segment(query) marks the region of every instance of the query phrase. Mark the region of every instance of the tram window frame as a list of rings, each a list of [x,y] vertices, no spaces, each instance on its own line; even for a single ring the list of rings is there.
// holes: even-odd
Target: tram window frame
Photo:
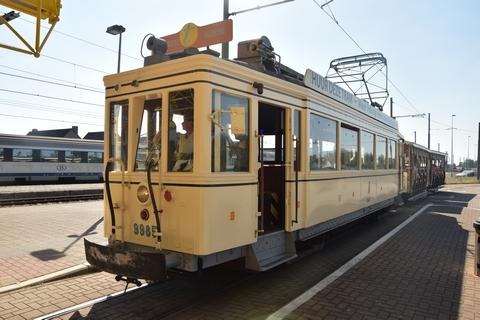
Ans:
[[[395,140],[389,139],[388,140],[388,149],[387,153],[388,165],[388,169],[396,169],[397,167],[397,143]],[[393,144],[393,149],[392,146],[392,142]],[[392,158],[392,154],[393,152],[393,156]]]
[[[109,119],[110,119],[109,126],[110,124],[109,133],[109,158],[120,158],[122,161],[124,166],[124,170],[127,171],[128,165],[128,133],[129,111],[129,104],[128,100],[110,102]],[[87,157],[82,154],[82,162],[88,162]],[[114,170],[118,170],[120,169],[116,161],[114,164]],[[118,129],[117,125],[119,125],[120,132],[118,136]],[[118,138],[114,140],[115,132]],[[118,118],[121,118],[120,123],[118,124]],[[115,110],[119,110],[118,114]]]
[[[383,170],[387,169],[387,138],[379,135],[376,135],[375,144],[375,163],[376,169]],[[382,140],[384,145],[383,152],[384,150],[382,166],[381,164],[379,156],[379,150],[382,150],[380,143],[382,143]]]
[[[310,117],[309,122],[310,122],[309,135],[309,155],[310,171],[326,171],[324,170],[332,171],[337,170],[337,150],[338,144],[337,127],[338,121],[318,115],[314,113],[310,113]],[[321,132],[326,128],[322,125],[327,125],[332,127],[328,133],[330,140],[322,140],[326,138],[321,136]],[[333,150],[323,151],[324,142],[327,143],[333,144]],[[315,143],[322,149],[318,149],[319,152],[313,153]],[[327,161],[332,165],[325,165]],[[322,129],[320,131],[314,130],[318,128]],[[317,121],[317,125],[315,126],[315,121]],[[329,149],[332,147],[330,144]]]
[[[211,138],[212,142],[211,153],[211,171],[216,173],[221,172],[249,172],[250,166],[250,101],[247,97],[233,94],[218,90],[212,90],[212,125]],[[240,113],[243,108],[244,120],[240,122],[238,118],[235,120],[232,116],[233,112]]]
[[[359,128],[354,127],[344,123],[342,123],[340,127],[340,156],[341,170],[359,170],[359,136],[360,138],[359,132],[360,132]],[[347,136],[345,135],[355,133],[356,137],[349,142],[353,143],[355,140],[355,144],[344,145],[347,139],[343,139]],[[351,148],[347,150],[343,146],[355,147],[355,149]],[[353,151],[353,157],[349,154]],[[344,152],[345,149],[348,152]],[[345,156],[348,155],[348,158]]]
[[[364,170],[374,170],[375,168],[375,135],[372,133],[367,131],[361,130],[362,133],[360,157],[361,159],[361,169]],[[370,158],[368,158],[368,162],[366,161],[367,157],[367,154],[370,154],[366,152],[365,143],[367,140],[364,138],[367,136],[371,136],[371,154]]]
[[[168,135],[167,168],[169,172],[174,172],[193,173],[195,157],[194,151],[195,141],[195,123],[194,119],[195,101],[195,91],[192,87],[183,89],[172,91],[168,93],[168,118],[167,120],[169,124],[175,124],[175,130],[169,130]],[[183,99],[187,101],[187,105],[176,105],[176,103]],[[186,95],[182,97],[178,97],[175,95],[181,95],[182,93]],[[187,129],[192,132],[187,135]],[[179,131],[179,126],[183,128]],[[185,126],[192,126],[188,128]]]
[[[147,161],[153,158],[153,159],[157,160],[157,164],[152,169],[152,171],[158,171],[159,169],[158,161],[160,160],[161,153],[162,131],[162,98],[145,100],[143,107],[140,126],[139,129],[137,145],[135,156],[134,171],[146,171]],[[142,135],[147,138],[146,144],[142,144]],[[145,149],[145,160],[141,160],[141,154]],[[144,125],[146,120],[146,126]]]

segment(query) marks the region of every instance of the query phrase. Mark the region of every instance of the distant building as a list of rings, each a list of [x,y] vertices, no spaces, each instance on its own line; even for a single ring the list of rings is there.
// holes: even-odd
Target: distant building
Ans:
[[[41,130],[33,129],[26,135],[30,136],[42,136],[51,137],[70,138],[81,139],[79,135],[78,134],[78,126],[73,126],[70,128],[63,129]]]
[[[102,131],[98,132],[89,132],[82,138],[84,139],[95,140],[99,140],[103,141],[104,139],[104,132]]]

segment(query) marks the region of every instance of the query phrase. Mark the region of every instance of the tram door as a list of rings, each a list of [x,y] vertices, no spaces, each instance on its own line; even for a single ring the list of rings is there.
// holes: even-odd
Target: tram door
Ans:
[[[285,110],[281,108],[276,107],[263,103],[259,103],[258,127],[259,141],[259,156],[260,168],[258,173],[259,183],[259,210],[262,214],[259,224],[259,229],[266,233],[284,229],[285,225],[285,159],[286,155],[285,150]]]

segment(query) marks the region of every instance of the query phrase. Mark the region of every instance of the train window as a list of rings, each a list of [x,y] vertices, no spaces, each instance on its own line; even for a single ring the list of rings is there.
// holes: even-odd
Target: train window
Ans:
[[[298,160],[298,164],[299,163],[301,163],[300,159],[301,149],[301,141],[300,112],[299,110],[294,110],[293,115],[293,133],[295,141],[294,142],[293,147],[293,151],[294,169],[297,170],[297,160]],[[299,166],[298,170],[299,172],[301,168]],[[298,159],[297,158],[297,153],[298,155]]]
[[[77,151],[65,151],[65,162],[70,163],[80,163],[81,161],[81,152]]]
[[[390,140],[388,140],[388,168],[391,169],[396,169],[396,141]]]
[[[128,101],[112,103],[110,113],[110,152],[109,156],[113,158],[122,160],[126,171],[128,164]],[[118,163],[114,163],[114,170],[120,170]]]
[[[194,114],[193,110],[194,104],[194,89],[188,89],[169,93],[169,116],[168,120],[170,127],[168,134],[168,170],[171,171],[192,172],[194,156],[193,152],[194,140]]]
[[[0,148],[0,161],[4,161],[4,149],[2,148]]]
[[[358,164],[358,129],[342,124],[341,131],[341,170],[354,170],[359,169]]]
[[[310,137],[309,141],[310,161],[310,170],[321,170],[336,169],[336,131],[337,123],[335,121],[318,116],[314,114],[311,114],[310,121]]]
[[[40,150],[40,161],[43,162],[58,162],[58,151],[56,150]]]
[[[376,140],[376,168],[379,169],[386,169],[386,157],[387,139],[383,137],[377,135]]]
[[[32,162],[33,160],[33,150],[31,149],[13,149],[12,154],[12,161],[17,162]]]
[[[362,169],[374,169],[374,135],[371,133],[364,131],[362,133],[361,160],[362,162]]]
[[[212,172],[245,172],[249,170],[249,106],[247,98],[214,91],[213,94],[212,117],[212,158],[211,160]]]
[[[103,159],[102,152],[93,152],[91,151],[87,153],[88,159],[88,163],[102,163],[103,161]]]
[[[153,159],[157,161],[160,159],[161,137],[161,99],[154,99],[145,101],[141,126],[136,156],[135,167],[135,171],[146,171],[147,162]],[[157,171],[158,171],[158,165],[151,169]]]

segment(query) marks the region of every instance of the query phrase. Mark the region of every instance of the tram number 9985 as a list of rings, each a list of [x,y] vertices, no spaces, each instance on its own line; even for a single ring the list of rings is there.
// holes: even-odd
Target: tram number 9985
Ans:
[[[157,227],[153,225],[152,226],[148,225],[134,223],[133,228],[135,236],[136,235],[144,236],[149,237],[151,236],[154,237],[157,230]]]

